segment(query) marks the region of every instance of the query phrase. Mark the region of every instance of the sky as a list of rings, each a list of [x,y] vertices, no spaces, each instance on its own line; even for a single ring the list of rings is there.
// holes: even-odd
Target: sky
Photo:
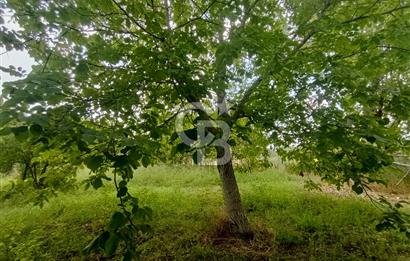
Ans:
[[[29,55],[26,51],[17,51],[13,50],[8,52],[7,53],[4,47],[0,47],[0,65],[4,67],[9,67],[10,64],[16,67],[22,67],[28,74],[31,70],[31,66],[34,65],[34,61]],[[7,14],[3,17],[5,21],[4,27],[5,26],[9,29],[19,30],[19,26],[13,20],[12,22],[11,16]],[[20,79],[7,73],[0,71],[0,90],[1,90],[4,82]]]

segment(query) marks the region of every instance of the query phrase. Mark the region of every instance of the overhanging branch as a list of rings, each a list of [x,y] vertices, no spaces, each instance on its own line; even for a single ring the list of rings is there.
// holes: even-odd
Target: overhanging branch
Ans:
[[[144,32],[151,36],[152,37],[163,42],[165,39],[162,37],[158,36],[155,34],[151,32],[150,32],[142,25],[133,17],[117,2],[115,0],[111,0],[120,10],[124,15],[128,18],[139,28]]]
[[[245,92],[242,98],[236,106],[236,108],[235,112],[231,117],[233,121],[234,121],[243,115],[243,108],[256,88],[263,82],[263,80],[273,73],[274,68],[272,65],[263,76],[259,76],[253,83]],[[308,33],[302,41],[296,47],[283,63],[284,64],[286,64],[291,58],[293,56],[312,38],[316,31],[314,30]]]
[[[380,15],[386,15],[391,14],[397,11],[402,10],[409,8],[410,8],[410,5],[403,5],[405,6],[400,6],[386,11],[384,12],[373,14],[366,15],[362,15],[357,17],[354,17],[343,22],[342,23],[342,24],[346,24],[354,22],[365,19],[375,16]]]
[[[180,25],[179,25],[175,28],[176,30],[181,28],[189,24],[198,20],[203,20],[202,18],[217,1],[218,0],[213,0],[215,1],[212,1],[200,15],[191,19]]]
[[[274,70],[274,66],[270,66],[265,74],[257,78],[251,86],[245,92],[242,98],[236,106],[235,113],[232,115],[231,120],[234,121],[242,116],[244,107],[247,102],[254,91],[263,81],[266,78],[272,74]],[[314,27],[302,40],[295,48],[285,60],[282,64],[286,64],[291,58],[293,56],[303,48],[306,44],[313,36],[317,32]],[[324,6],[322,10],[321,9],[317,21],[321,20],[324,16],[326,12],[332,5],[332,1],[326,1]],[[255,0],[256,4],[257,0]]]

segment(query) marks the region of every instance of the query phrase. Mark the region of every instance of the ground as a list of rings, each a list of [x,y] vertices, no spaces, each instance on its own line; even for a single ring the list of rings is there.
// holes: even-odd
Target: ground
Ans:
[[[213,167],[175,167],[161,166],[138,170],[129,190],[138,197],[141,204],[153,208],[154,216],[152,223],[153,234],[140,237],[138,241],[143,260],[323,260],[410,260],[410,241],[397,231],[376,232],[374,227],[381,213],[365,199],[349,194],[337,195],[327,192],[313,192],[305,190],[303,185],[306,178],[273,169],[249,174],[238,174],[238,180],[245,208],[256,233],[255,239],[249,243],[237,240],[224,234],[223,224],[223,205],[222,194],[217,173]],[[92,189],[85,191],[81,185],[79,189],[52,199],[42,208],[21,203],[18,198],[2,202],[0,208],[0,260],[81,260],[80,251],[98,232],[106,223],[117,204],[112,186],[108,182],[104,187],[96,191]],[[102,256],[94,255],[89,260],[104,260]]]

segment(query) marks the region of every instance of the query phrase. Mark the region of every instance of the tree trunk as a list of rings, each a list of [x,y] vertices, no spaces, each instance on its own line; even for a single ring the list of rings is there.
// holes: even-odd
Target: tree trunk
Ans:
[[[230,151],[225,152],[224,148],[220,147],[217,147],[218,163],[218,169],[221,179],[226,213],[228,217],[230,224],[232,232],[236,234],[245,239],[253,239],[253,232],[251,228],[242,206],[240,195],[236,179],[234,173],[230,152]]]

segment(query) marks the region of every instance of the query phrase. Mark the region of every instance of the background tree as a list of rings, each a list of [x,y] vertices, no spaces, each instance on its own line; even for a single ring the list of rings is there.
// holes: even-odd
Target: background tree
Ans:
[[[108,168],[114,168],[114,178],[118,172],[124,183],[116,189],[125,188],[126,183],[132,176],[132,169],[161,160],[161,146],[172,140],[175,116],[189,103],[215,105],[222,110],[210,116],[197,106],[191,123],[186,124],[188,134],[201,120],[226,122],[234,132],[246,137],[247,131],[239,123],[249,118],[249,124],[263,131],[283,157],[297,160],[301,168],[321,175],[324,179],[338,185],[353,179],[353,190],[361,194],[366,188],[366,182],[378,181],[374,177],[382,168],[391,164],[394,151],[409,151],[409,118],[410,92],[409,85],[410,33],[410,3],[406,1],[333,1],[329,0],[289,1],[240,0],[236,1],[129,1],[123,0],[91,1],[81,0],[49,1],[30,0],[26,1],[2,0],[2,12],[9,8],[22,29],[15,31],[2,27],[1,38],[5,49],[27,49],[38,63],[24,80],[4,84],[1,122],[4,127],[39,125],[48,132],[47,143],[65,152],[77,155],[75,163],[83,161],[95,173],[90,179],[98,188]],[[229,160],[217,166],[221,177],[227,215],[234,231],[247,239],[253,235],[243,210],[232,164]],[[194,151],[196,147],[177,144],[178,151]],[[216,128],[209,128],[209,132],[218,137],[222,133]],[[117,195],[125,201],[130,196],[124,190]],[[216,157],[227,152],[216,146]],[[57,120],[50,123],[51,115]],[[10,71],[14,68],[1,68]]]
[[[57,149],[44,149],[45,144],[35,142],[40,138],[40,135],[38,126],[33,125],[30,131],[21,132],[24,127],[10,128],[14,135],[8,135],[0,138],[0,172],[3,175],[14,175],[18,174],[18,176],[5,191],[0,191],[0,200],[21,196],[21,201],[30,201],[37,205],[43,206],[44,202],[51,196],[56,196],[58,191],[68,191],[75,186],[75,178],[77,170],[77,166],[72,164],[69,155],[64,153]],[[25,137],[20,135],[22,133],[29,134]]]

